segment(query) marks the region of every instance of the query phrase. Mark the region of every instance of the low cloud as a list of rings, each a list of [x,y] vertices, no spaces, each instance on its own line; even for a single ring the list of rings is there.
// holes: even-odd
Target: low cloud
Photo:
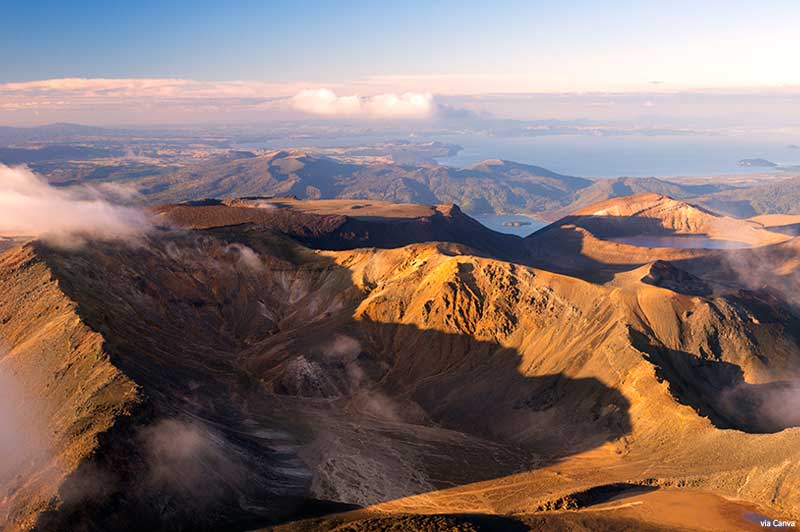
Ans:
[[[12,168],[0,164],[0,236],[19,236],[40,238],[65,246],[79,245],[85,237],[105,239],[130,239],[141,235],[151,228],[147,215],[140,209],[118,203],[122,199],[131,197],[131,192],[117,187],[110,189],[83,187],[68,189],[55,188],[25,167]]]
[[[11,506],[4,507],[26,481],[35,477],[42,482],[48,474],[53,474],[53,470],[48,470],[44,467],[54,458],[50,440],[51,432],[47,430],[40,397],[27,386],[25,380],[5,358],[7,351],[0,345],[0,521],[2,521],[3,511]]]
[[[0,498],[7,495],[4,490],[9,487],[23,474],[29,474],[50,457],[48,434],[37,413],[39,410],[37,398],[26,391],[25,386],[7,365],[2,364],[3,353],[0,353]]]
[[[73,121],[100,124],[168,123],[206,121],[211,117],[217,122],[220,118],[253,120],[254,115],[271,119],[296,119],[299,115],[362,118],[420,119],[446,112],[447,108],[438,104],[430,93],[409,88],[394,93],[392,87],[405,87],[400,80],[397,85],[356,82],[348,86],[326,86],[307,81],[276,83],[253,81],[208,81],[162,78],[64,78],[22,82],[0,83],[0,120],[8,124],[46,123],[56,121]],[[353,95],[339,96],[333,91],[346,92]],[[377,95],[368,97],[358,96],[358,92]]]
[[[354,338],[343,335],[336,335],[331,343],[324,350],[324,355],[347,361],[351,361],[361,353],[362,349],[360,343]]]
[[[745,422],[751,430],[759,432],[776,432],[787,428],[800,426],[800,381],[794,380],[790,380],[759,384],[742,383],[722,391],[719,398],[719,404],[723,412],[730,418]]]
[[[770,241],[758,242],[757,247],[741,250],[732,250],[722,254],[719,269],[723,273],[736,279],[738,283],[749,290],[758,291],[764,291],[783,300],[793,307],[795,311],[800,311],[800,273],[796,268],[796,259],[799,248],[793,239],[785,243],[777,245],[769,245]],[[731,240],[736,239],[732,235]]]
[[[167,257],[193,270],[210,272],[214,275],[237,273],[258,274],[265,272],[267,266],[262,257],[253,249],[243,244],[237,243],[227,243],[202,234],[186,233],[181,232],[180,240],[165,242],[163,250]]]
[[[265,269],[265,265],[255,251],[251,248],[242,244],[235,243],[227,245],[226,250],[231,253],[236,257],[236,264],[240,266],[243,269],[249,270],[255,273],[263,272]]]
[[[389,93],[366,97],[356,95],[340,96],[331,90],[325,88],[302,90],[291,99],[291,104],[294,109],[309,114],[333,117],[410,119],[430,118],[437,113],[438,107],[433,96],[428,93],[407,92],[402,94]]]
[[[559,120],[589,119],[617,123],[640,120],[645,109],[660,109],[659,117],[648,117],[649,123],[657,119],[660,126],[713,128],[724,127],[787,127],[787,116],[798,116],[800,87],[791,85],[754,88],[682,88],[670,83],[635,85],[623,90],[599,87],[595,90],[567,91],[568,87],[541,84],[541,78],[524,74],[502,77],[484,74],[457,74],[369,76],[350,80],[345,84],[324,83],[307,79],[277,83],[248,80],[217,81],[168,78],[68,78],[0,83],[0,122],[6,125],[31,125],[58,122],[74,122],[111,125],[126,124],[182,124],[230,121],[293,120],[306,116],[350,117],[384,119],[440,117],[466,119],[474,115],[519,120],[540,120],[544,109],[548,118]],[[650,108],[647,101],[657,103],[656,107]],[[735,112],[739,109],[749,109],[748,113]]]
[[[210,503],[222,498],[229,486],[241,485],[247,474],[243,467],[234,461],[235,452],[229,448],[225,438],[199,422],[190,422],[174,419],[164,419],[141,430],[138,437],[145,454],[148,470],[147,478],[143,479],[149,486],[157,490],[191,497],[194,503]]]

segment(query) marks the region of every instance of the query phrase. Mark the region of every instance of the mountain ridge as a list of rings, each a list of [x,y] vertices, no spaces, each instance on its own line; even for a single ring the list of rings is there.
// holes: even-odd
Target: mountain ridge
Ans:
[[[742,498],[768,511],[797,512],[797,462],[786,449],[797,449],[800,421],[774,408],[790,393],[785,383],[800,371],[800,322],[784,301],[734,278],[720,279],[713,263],[733,250],[681,250],[670,258],[644,247],[606,281],[543,268],[534,246],[542,235],[512,241],[531,252],[518,262],[478,253],[463,242],[389,242],[381,246],[324,249],[276,224],[228,219],[184,229],[159,229],[137,244],[96,241],[82,248],[62,249],[39,241],[10,248],[0,255],[0,330],[9,341],[10,355],[0,359],[0,374],[10,367],[27,368],[19,385],[28,390],[46,389],[47,408],[65,409],[57,418],[93,421],[84,432],[44,418],[57,428],[56,456],[75,445],[81,452],[61,476],[24,492],[3,481],[0,488],[19,494],[1,503],[17,526],[49,530],[137,526],[254,529],[322,512],[359,507],[365,512],[519,514],[555,507],[579,493],[618,483],[656,486],[666,494],[685,488]],[[355,204],[250,198],[182,206],[183,210],[219,207],[281,213],[304,228]],[[393,225],[443,217],[468,225],[467,217],[455,208],[355,203],[367,222]],[[68,389],[93,381],[103,390],[64,401]],[[746,251],[755,257],[794,245],[793,240]],[[42,352],[68,365],[50,368],[36,362]],[[652,206],[676,201],[655,196],[643,203]],[[35,321],[58,324],[38,333]],[[262,203],[286,202],[289,206],[264,208]],[[632,200],[630,212],[645,212]]]

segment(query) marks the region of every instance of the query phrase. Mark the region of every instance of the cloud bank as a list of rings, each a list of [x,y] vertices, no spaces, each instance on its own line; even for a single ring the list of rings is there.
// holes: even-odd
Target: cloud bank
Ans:
[[[68,245],[79,245],[83,237],[107,239],[127,239],[139,236],[151,228],[149,219],[142,210],[117,203],[125,195],[116,189],[108,191],[98,188],[57,189],[24,167],[11,168],[0,164],[0,236],[20,236],[42,238],[57,244]]]
[[[494,83],[496,76],[483,75],[374,76],[351,80],[345,84],[298,81],[275,83],[256,81],[206,81],[171,78],[66,78],[19,82],[0,83],[0,123],[7,125],[37,125],[58,122],[74,122],[99,125],[176,124],[294,120],[306,117],[321,117],[355,119],[380,119],[469,118],[475,116],[529,120],[551,119],[562,120],[584,119],[669,124],[673,127],[746,126],[797,126],[800,115],[800,86],[684,89],[668,83],[617,91],[554,91],[533,82]]]
[[[387,118],[412,119],[427,118],[436,114],[437,106],[432,95],[428,93],[420,93],[408,92],[398,95],[393,93],[381,94],[369,97],[362,97],[357,95],[345,96],[339,96],[330,89],[303,89],[290,100],[293,108],[305,113],[324,116],[360,118]]]
[[[273,83],[256,81],[205,81],[165,78],[62,78],[22,82],[0,83],[0,121],[7,123],[44,123],[58,121],[74,121],[91,123],[134,124],[144,121],[148,123],[179,123],[222,118],[253,120],[256,115],[262,118],[293,119],[303,115],[356,118],[401,119],[416,119],[430,117],[442,108],[430,93],[413,89],[398,90],[392,86],[357,83],[348,89],[335,85],[326,87],[314,82]],[[339,96],[334,90],[365,94],[373,96]]]

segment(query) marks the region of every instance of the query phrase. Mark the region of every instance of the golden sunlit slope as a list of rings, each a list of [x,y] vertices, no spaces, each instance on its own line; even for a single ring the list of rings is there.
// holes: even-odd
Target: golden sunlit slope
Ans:
[[[530,264],[600,282],[607,282],[617,273],[650,263],[655,260],[677,261],[687,265],[696,259],[702,262],[712,258],[718,262],[724,262],[727,257],[773,255],[776,249],[793,246],[791,236],[773,231],[757,221],[740,220],[716,215],[701,208],[657,194],[647,194],[604,201],[576,212],[527,237],[524,242],[529,251],[528,260]],[[709,270],[704,270],[705,275],[714,274]]]
[[[800,422],[793,408],[800,361],[800,323],[782,298],[707,276],[702,264],[729,251],[683,250],[670,262],[659,261],[666,252],[607,242],[590,235],[577,254],[566,247],[554,248],[548,260],[601,262],[608,246],[638,249],[638,256],[619,262],[603,282],[536,267],[537,255],[517,263],[475,254],[471,246],[459,241],[320,251],[300,246],[275,225],[251,220],[191,230],[155,232],[136,244],[98,242],[76,249],[59,249],[38,242],[6,251],[0,260],[2,331],[10,353],[0,365],[19,364],[29,375],[16,381],[23,394],[46,398],[44,413],[33,417],[58,436],[56,454],[73,457],[61,476],[31,489],[35,496],[5,498],[2,509],[46,530],[214,529],[249,530],[309,515],[356,507],[391,513],[535,514],[553,525],[578,519],[549,512],[568,507],[594,513],[618,484],[661,489],[644,504],[667,508],[673,490],[695,490],[681,502],[696,511],[710,495],[741,499],[743,506],[788,517],[800,511]],[[608,516],[645,527],[646,515],[607,509]],[[45,306],[31,296],[44,289],[52,300]],[[84,420],[80,428],[58,428],[68,419]],[[739,513],[729,516],[733,527],[747,527]],[[41,364],[38,353],[51,353],[56,361]],[[98,343],[87,353],[82,334]]]
[[[396,500],[372,507],[372,511],[395,513],[470,513],[527,514],[539,509],[586,506],[589,513],[602,497],[579,495],[588,490],[616,484],[661,487],[665,493],[647,502],[665,522],[684,529],[751,529],[742,514],[759,506],[789,517],[798,511],[797,457],[800,432],[797,428],[764,435],[800,420],[788,410],[772,410],[781,400],[794,401],[792,388],[785,388],[781,378],[798,378],[798,320],[782,317],[783,310],[746,293],[736,297],[702,297],[680,294],[683,284],[702,282],[659,265],[637,269],[617,279],[615,286],[601,287],[572,278],[457,253],[406,248],[389,252],[364,251],[336,258],[352,270],[355,282],[374,287],[357,311],[365,322],[411,325],[388,338],[399,358],[392,371],[394,381],[414,383],[412,397],[440,423],[466,424],[493,439],[509,440],[562,459],[519,474]],[[431,329],[483,339],[518,353],[516,381],[558,375],[528,397],[521,386],[503,378],[502,358],[482,367],[449,343],[420,343],[410,331]],[[723,499],[705,498],[707,492],[752,502],[757,506],[729,506]],[[677,291],[653,286],[653,276],[663,279],[672,275]],[[669,499],[682,505],[683,521],[669,518]],[[647,515],[621,512],[633,519],[647,521]],[[591,416],[583,419],[581,409],[594,404]],[[670,494],[675,487],[688,490],[685,496]],[[615,398],[608,390],[620,390],[623,396]],[[601,382],[601,388],[583,384]]]
[[[796,317],[784,316],[781,306],[744,293],[737,297],[699,297],[657,287],[636,277],[650,274],[646,269],[635,272],[624,286],[601,287],[568,277],[484,259],[454,256],[426,260],[427,275],[400,273],[382,281],[358,309],[373,321],[411,324],[423,329],[457,331],[512,347],[521,355],[516,368],[521,375],[561,374],[575,382],[583,378],[595,378],[611,389],[621,390],[629,406],[631,430],[617,445],[619,456],[638,455],[683,455],[684,464],[663,468],[681,476],[692,470],[713,469],[764,467],[767,462],[783,463],[786,441],[796,441],[800,434],[795,428],[775,436],[752,436],[742,432],[767,429],[758,425],[771,412],[761,411],[755,416],[727,404],[726,389],[735,388],[744,394],[750,385],[797,377],[799,358]],[[461,382],[451,388],[471,390],[470,396],[484,398],[480,406],[472,404],[469,410],[475,427],[522,442],[532,437],[537,449],[548,448],[549,433],[540,429],[559,425],[557,420],[569,419],[569,414],[540,409],[546,398],[575,412],[578,404],[606,404],[584,433],[576,422],[559,429],[560,451],[569,450],[570,432],[582,443],[598,433],[604,419],[613,426],[613,402],[586,398],[578,391],[557,385],[531,398],[515,396],[515,388],[492,385],[490,368],[467,382]],[[736,458],[725,465],[713,463],[730,440],[751,449],[729,452]],[[492,409],[523,402],[530,399],[529,409],[514,412],[508,421]],[[423,359],[440,359],[448,350],[440,345],[421,352]],[[456,403],[441,408],[451,413],[460,411]],[[450,380],[446,372],[440,371],[434,379]],[[458,362],[445,359],[441,364],[449,368]],[[448,402],[447,394],[436,398],[439,404]],[[739,432],[720,431],[715,428],[739,428]],[[782,389],[779,383],[774,386],[779,398]],[[783,421],[798,423],[796,415]],[[727,489],[740,490],[734,482]],[[646,469],[657,472],[656,463]]]
[[[572,223],[585,228],[598,236],[605,237],[632,235],[702,235],[712,239],[731,240],[748,244],[752,246],[776,243],[786,240],[787,236],[767,231],[759,224],[728,217],[716,215],[704,209],[659,194],[645,194],[611,199],[577,211],[556,224]]]
[[[0,362],[0,414],[4,418],[0,424],[3,456],[0,460],[0,518],[6,529],[28,529],[34,523],[39,512],[49,509],[66,479],[78,473],[82,465],[100,447],[102,434],[112,433],[128,422],[139,401],[138,387],[110,361],[101,335],[87,327],[76,311],[76,303],[64,295],[49,268],[30,246],[12,249],[0,256],[0,335],[4,352]],[[61,492],[61,497],[68,498],[76,494],[67,489]],[[97,486],[87,485],[85,489],[91,491]]]

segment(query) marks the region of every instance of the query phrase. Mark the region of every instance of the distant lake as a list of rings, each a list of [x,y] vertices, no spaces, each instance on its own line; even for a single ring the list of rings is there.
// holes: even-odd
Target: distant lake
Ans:
[[[762,158],[787,166],[800,163],[800,150],[789,146],[798,143],[797,137],[785,135],[621,135],[612,136],[568,135],[509,137],[495,137],[471,133],[470,134],[433,136],[432,139],[460,145],[464,148],[457,156],[437,159],[440,163],[458,167],[464,167],[486,159],[502,159],[540,166],[562,174],[591,177],[617,177],[621,176],[654,177],[762,173],[772,170],[768,168],[739,166],[738,161],[748,158]]]
[[[703,249],[737,249],[751,247],[747,244],[742,242],[727,240],[712,239],[700,236],[650,236],[639,235],[635,236],[610,238],[611,241],[642,247],[658,248]]]
[[[768,168],[739,166],[737,161],[750,158],[763,158],[785,166],[800,164],[800,150],[789,146],[800,144],[800,138],[789,134],[766,131],[758,134],[702,135],[683,134],[667,135],[643,135],[639,134],[600,136],[586,135],[514,136],[493,136],[472,132],[453,134],[420,134],[403,137],[403,133],[387,134],[366,134],[358,136],[338,136],[330,134],[318,137],[272,139],[260,142],[243,143],[238,147],[251,148],[342,147],[384,142],[400,138],[416,142],[440,141],[459,145],[465,148],[455,156],[437,159],[440,163],[458,167],[464,167],[486,159],[503,159],[540,166],[562,174],[591,177],[647,176],[657,177],[762,173],[772,170]]]
[[[549,224],[521,215],[502,215],[486,214],[484,215],[470,215],[475,219],[488,228],[498,232],[517,235],[523,237],[527,236]],[[511,223],[516,222],[526,222],[531,225],[509,226],[502,225],[507,222]]]

